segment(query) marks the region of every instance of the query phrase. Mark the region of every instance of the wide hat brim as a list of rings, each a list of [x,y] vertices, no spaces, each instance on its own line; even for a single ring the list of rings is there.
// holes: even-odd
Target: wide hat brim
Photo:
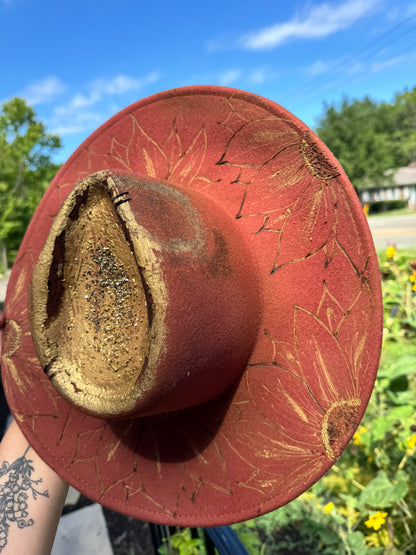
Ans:
[[[59,475],[88,497],[112,509],[140,519],[174,525],[213,526],[245,520],[276,509],[305,491],[331,466],[349,442],[365,410],[375,381],[381,345],[382,311],[378,265],[369,228],[355,192],[336,159],[310,129],[278,105],[250,93],[216,87],[191,87],[160,93],[129,106],[94,132],[64,164],[42,199],[22,243],[10,279],[6,298],[2,369],[4,387],[11,410],[30,444]],[[218,201],[234,219],[251,248],[258,265],[264,308],[256,345],[238,384],[231,390],[207,404],[175,412],[123,421],[109,421],[84,414],[66,402],[54,389],[39,364],[29,330],[27,290],[31,275],[52,223],[67,195],[81,179],[102,169],[156,179],[172,185],[198,190]]]

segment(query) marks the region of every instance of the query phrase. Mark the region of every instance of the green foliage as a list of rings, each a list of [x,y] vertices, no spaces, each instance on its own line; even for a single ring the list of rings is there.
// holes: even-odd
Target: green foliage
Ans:
[[[60,146],[60,140],[57,136],[47,133],[43,124],[37,120],[34,110],[19,98],[15,98],[3,104],[0,116],[0,266],[4,266],[12,263],[31,217],[41,198],[48,184],[56,173],[58,166],[52,162],[51,156]]]
[[[373,202],[370,207],[370,215],[383,212],[397,210],[406,209],[408,205],[408,201],[403,199],[394,199],[390,200],[385,200]]]
[[[412,478],[416,475],[416,286],[416,256],[410,253],[398,252],[391,246],[380,258],[384,305],[384,341],[381,362],[373,393],[364,418],[349,446],[331,470],[307,492],[276,512],[234,526],[243,542],[249,533],[257,543],[250,551],[253,555],[334,553],[351,555],[412,554],[416,552],[416,484]]]
[[[325,110],[318,123],[317,133],[338,159],[357,190],[362,190],[375,182],[379,184],[384,182],[388,183],[388,178],[383,174],[388,170],[403,166],[416,159],[416,87],[410,92],[405,92],[396,96],[392,104],[382,103],[377,103],[367,97],[361,100],[352,100],[344,99],[340,105],[326,105]]]
[[[342,553],[343,543],[335,528],[329,525],[325,510],[321,510],[319,503],[315,502],[311,503],[305,498],[300,498],[274,512],[243,523],[237,524],[233,526],[243,543],[250,532],[257,542],[249,552],[253,555],[259,554],[270,555],[274,554],[279,555],[287,553],[294,554],[309,554],[322,553],[327,554]]]
[[[408,252],[397,252],[393,247],[389,247],[386,252],[380,256],[380,268],[382,276],[383,284],[384,326],[384,336],[387,341],[397,341],[403,338],[410,340],[416,338],[416,253],[413,257]]]
[[[171,537],[165,539],[164,544],[159,547],[158,552],[161,555],[206,555],[205,543],[201,537],[195,538],[192,537],[191,532],[189,528],[185,528],[175,532]]]
[[[404,155],[408,160],[416,160],[416,87],[411,91],[406,91],[396,96],[394,104],[395,118],[397,123],[395,131],[395,140],[401,144],[401,148]]]

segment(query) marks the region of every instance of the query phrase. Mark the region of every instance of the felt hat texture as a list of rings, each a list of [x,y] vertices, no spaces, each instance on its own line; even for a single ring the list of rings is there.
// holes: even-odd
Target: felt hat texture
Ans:
[[[373,388],[381,349],[382,307],[377,259],[368,225],[354,189],[334,156],[310,129],[279,105],[250,93],[221,87],[197,86],[162,92],[127,107],[94,132],[63,165],[42,199],[23,240],[10,277],[5,304],[6,323],[3,336],[2,375],[7,401],[28,442],[59,475],[88,497],[112,509],[140,519],[173,525],[216,526],[253,518],[282,506],[301,494],[326,472],[349,442],[364,413]]]

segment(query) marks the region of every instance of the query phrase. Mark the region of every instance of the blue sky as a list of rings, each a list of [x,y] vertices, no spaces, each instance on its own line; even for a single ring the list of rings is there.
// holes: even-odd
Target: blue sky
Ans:
[[[395,93],[416,86],[416,1],[402,0],[310,0],[219,1],[199,2],[195,0],[178,2],[127,0],[73,0],[69,2],[54,0],[0,0],[0,103],[14,96],[22,96],[32,105],[49,131],[59,134],[64,142],[56,161],[64,161],[93,130],[116,112],[138,99],[163,90],[186,85],[205,84],[221,85],[247,90],[269,98],[282,105],[313,128],[322,112],[324,103],[339,103],[343,97],[361,98],[368,94],[375,100],[391,101]]]

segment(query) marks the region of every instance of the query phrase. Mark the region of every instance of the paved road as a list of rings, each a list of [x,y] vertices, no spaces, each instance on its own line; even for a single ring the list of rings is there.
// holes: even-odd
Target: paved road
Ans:
[[[394,216],[384,216],[370,217],[368,221],[371,229],[376,249],[383,249],[392,244],[397,248],[416,248],[416,214],[410,215]]]

